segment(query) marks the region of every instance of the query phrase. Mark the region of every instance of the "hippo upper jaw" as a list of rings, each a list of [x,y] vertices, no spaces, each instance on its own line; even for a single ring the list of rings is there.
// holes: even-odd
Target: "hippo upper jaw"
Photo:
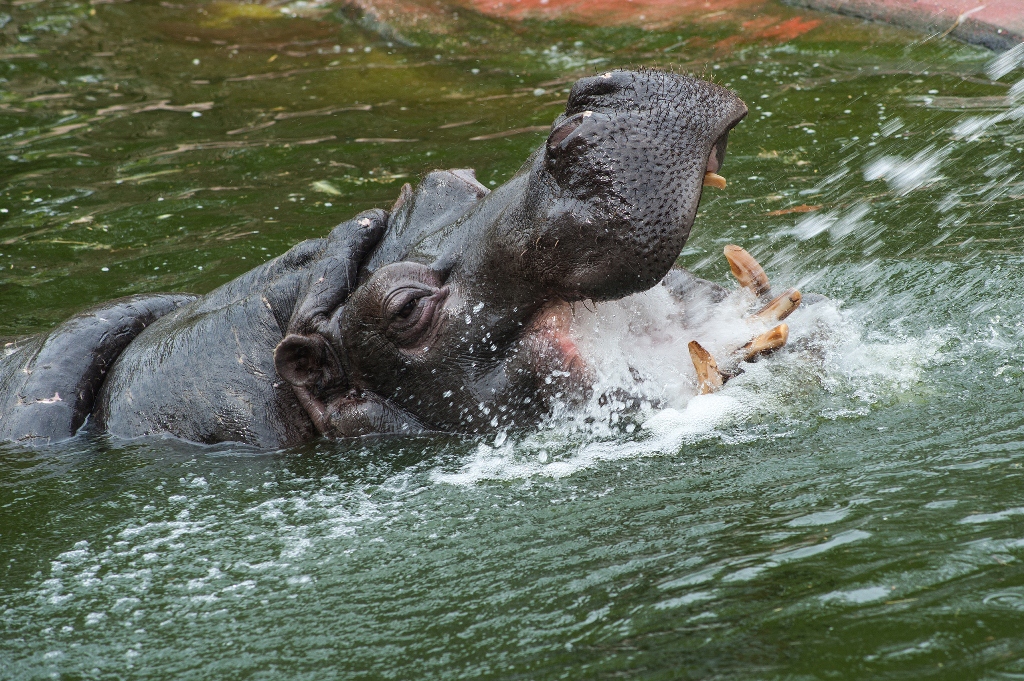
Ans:
[[[554,295],[569,300],[611,300],[652,287],[670,270],[688,238],[702,194],[705,175],[721,168],[729,131],[748,113],[745,105],[731,91],[697,79],[658,72],[613,72],[578,81],[571,91],[565,113],[555,121],[545,145],[529,160],[519,200],[508,204],[486,238],[480,241],[480,264],[466,257],[466,265],[494,275],[500,283],[527,273],[536,285],[527,295]]]

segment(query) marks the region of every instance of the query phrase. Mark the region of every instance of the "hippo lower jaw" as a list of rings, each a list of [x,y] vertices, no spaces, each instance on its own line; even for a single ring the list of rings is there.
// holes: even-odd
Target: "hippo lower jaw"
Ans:
[[[696,374],[696,394],[707,394],[717,391],[730,379],[742,373],[741,363],[755,361],[783,347],[788,342],[789,328],[782,321],[795,311],[803,301],[799,290],[791,288],[774,297],[766,274],[754,258],[742,248],[729,244],[723,252],[739,285],[763,305],[745,316],[753,328],[774,325],[743,344],[738,344],[722,356],[725,362],[721,368],[715,357],[696,340],[688,342],[689,356]],[[579,406],[589,400],[595,390],[596,372],[576,342],[582,331],[576,328],[574,310],[571,304],[562,299],[548,303],[531,318],[523,334],[523,342],[530,350],[538,380],[537,392],[569,406]],[[643,400],[632,395],[629,388],[613,388],[614,396],[603,394],[599,400],[600,405],[615,401],[637,405]],[[714,304],[718,295],[724,290],[714,284],[690,277],[698,286],[705,287],[705,301]],[[595,302],[596,311],[614,301]],[[666,282],[678,301],[682,297]]]

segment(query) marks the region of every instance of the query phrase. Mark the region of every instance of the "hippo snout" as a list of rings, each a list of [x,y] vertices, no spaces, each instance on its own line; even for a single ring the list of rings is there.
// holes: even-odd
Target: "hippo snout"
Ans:
[[[543,293],[571,300],[617,298],[652,287],[668,272],[688,238],[707,177],[712,185],[725,181],[717,174],[723,165],[729,132],[747,113],[747,107],[730,90],[688,76],[652,71],[615,71],[580,80],[572,88],[565,111],[553,124],[548,139],[525,172],[520,192],[484,244],[494,256],[480,260],[504,279],[514,271],[529,273]]]

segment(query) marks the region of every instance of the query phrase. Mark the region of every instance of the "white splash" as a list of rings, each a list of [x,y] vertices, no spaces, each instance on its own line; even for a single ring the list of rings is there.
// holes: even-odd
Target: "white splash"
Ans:
[[[968,141],[975,141],[981,138],[993,127],[1005,121],[1017,121],[1024,120],[1024,105],[1020,101],[1024,93],[1024,78],[1011,85],[1008,94],[1008,100],[1014,104],[1005,110],[991,116],[970,116],[959,122],[952,131],[957,138]],[[986,69],[986,74],[994,80],[998,80],[1018,68],[1024,66],[1024,43],[999,55],[990,62]]]
[[[996,56],[986,67],[986,73],[992,80],[998,80],[1011,72],[1020,66],[1024,66],[1024,44],[1020,44]]]
[[[684,409],[696,393],[696,375],[688,352],[688,342],[696,340],[722,362],[752,337],[769,329],[772,325],[743,321],[743,314],[757,302],[748,291],[736,291],[712,310],[710,305],[685,309],[664,286],[657,286],[651,290],[616,301],[600,304],[591,309],[578,305],[574,313],[573,332],[582,356],[588,360],[596,374],[595,393],[609,394],[619,390],[641,397],[649,402],[678,409]]]
[[[906,159],[898,156],[886,155],[868,164],[864,171],[864,178],[869,181],[883,179],[895,190],[902,195],[943,179],[939,171],[941,164],[949,154],[950,148],[929,148],[917,153],[912,159]]]
[[[434,469],[432,480],[457,485],[472,485],[487,480],[523,480],[535,477],[562,478],[604,462],[660,455],[677,456],[688,447],[708,440],[735,443],[782,437],[784,432],[753,423],[768,414],[776,424],[791,418],[853,418],[866,414],[872,404],[908,390],[918,381],[921,366],[935,354],[940,341],[932,338],[866,341],[854,313],[842,312],[835,302],[825,301],[800,309],[785,321],[790,327],[790,342],[781,352],[757,362],[737,365],[744,370],[715,394],[697,395],[696,375],[686,345],[696,339],[727,368],[733,351],[771,325],[753,323],[743,315],[757,302],[747,291],[733,293],[719,305],[688,311],[661,286],[652,290],[588,309],[577,306],[573,327],[578,346],[596,374],[595,398],[584,410],[561,412],[536,433],[501,438],[492,445],[481,443],[457,470]],[[640,403],[628,406],[629,398],[607,399],[607,395],[626,394]]]
[[[868,216],[872,210],[867,202],[859,202],[846,210],[827,210],[813,212],[798,220],[792,228],[782,231],[782,234],[790,234],[802,241],[808,240],[824,232],[828,232],[830,239],[835,242],[855,233],[863,234],[869,232],[876,237],[878,230],[873,229],[875,225]]]

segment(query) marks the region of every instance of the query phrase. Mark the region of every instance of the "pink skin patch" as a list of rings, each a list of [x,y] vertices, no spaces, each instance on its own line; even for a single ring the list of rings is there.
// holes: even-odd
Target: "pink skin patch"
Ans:
[[[520,342],[528,354],[539,378],[544,381],[543,386],[552,386],[557,390],[586,390],[593,381],[590,371],[571,335],[572,309],[568,303],[560,300],[550,302],[534,315],[525,329]],[[553,376],[557,381],[549,381]]]

